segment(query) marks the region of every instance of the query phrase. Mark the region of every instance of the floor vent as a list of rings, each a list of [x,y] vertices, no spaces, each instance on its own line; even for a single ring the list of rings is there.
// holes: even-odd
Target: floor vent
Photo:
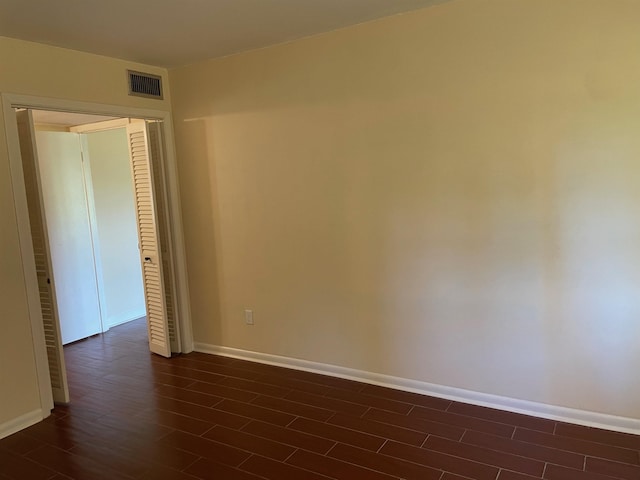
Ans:
[[[128,72],[129,95],[145,97],[150,98],[163,99],[162,88],[162,80],[160,76],[129,70]]]

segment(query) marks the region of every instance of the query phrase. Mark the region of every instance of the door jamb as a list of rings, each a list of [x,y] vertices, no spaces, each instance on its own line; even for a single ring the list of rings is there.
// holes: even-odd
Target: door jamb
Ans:
[[[19,143],[14,108],[23,108],[49,110],[74,113],[82,113],[134,118],[154,119],[163,121],[166,155],[162,166],[165,172],[169,215],[176,287],[177,306],[179,311],[178,326],[180,333],[182,353],[193,352],[193,340],[182,220],[172,119],[169,111],[136,108],[132,107],[84,102],[7,93],[1,93],[1,98],[12,186],[27,300],[43,418],[49,415],[53,403],[44,335],[33,249]]]

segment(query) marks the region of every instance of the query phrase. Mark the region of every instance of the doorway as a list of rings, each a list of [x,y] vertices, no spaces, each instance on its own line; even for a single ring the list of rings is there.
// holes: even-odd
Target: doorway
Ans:
[[[33,110],[33,117],[42,197],[52,265],[56,282],[56,298],[63,345],[105,332],[114,326],[144,317],[146,312],[139,252],[133,185],[126,129],[128,123],[140,120]]]
[[[156,176],[163,176],[163,188],[165,244],[173,253],[169,256],[163,255],[161,251],[144,253],[148,214],[138,206],[145,203],[144,187],[139,188],[136,196],[138,225],[142,225],[140,239],[143,260],[142,269],[147,277],[162,271],[161,263],[168,262],[166,281],[173,287],[174,303],[171,307],[175,319],[174,327],[178,340],[165,354],[174,351],[190,352],[193,348],[192,342],[182,233],[170,116],[168,112],[146,110],[95,104],[3,94],[3,111],[6,128],[12,179],[27,291],[41,398],[43,418],[49,415],[55,395],[57,401],[69,400],[62,384],[63,395],[56,395],[56,380],[65,384],[63,359],[59,325],[54,318],[53,327],[46,325],[47,307],[57,307],[55,300],[50,306],[42,296],[42,284],[50,284],[49,278],[39,281],[38,257],[41,253],[34,242],[30,220],[34,212],[27,200],[29,189],[27,180],[28,172],[23,170],[22,152],[18,125],[14,109],[18,108],[105,115],[128,118],[135,117],[145,119],[140,124],[143,128],[134,128],[128,133],[133,153],[132,162],[142,164],[139,153],[140,139],[151,141],[153,153],[149,153],[146,161],[146,176],[153,177],[152,169],[157,169]],[[166,311],[157,311],[159,292],[147,290],[145,297],[149,317],[161,315],[166,320]],[[150,340],[157,340],[157,325],[150,320]],[[52,334],[58,336],[54,345],[50,342]],[[145,169],[137,171],[140,178],[145,176]],[[56,363],[50,360],[58,355],[56,372]],[[147,162],[152,157],[158,159],[154,162]],[[137,169],[134,165],[133,174],[135,179]],[[150,342],[151,350],[159,353]],[[151,191],[158,189],[156,184]],[[167,339],[170,333],[165,331]]]

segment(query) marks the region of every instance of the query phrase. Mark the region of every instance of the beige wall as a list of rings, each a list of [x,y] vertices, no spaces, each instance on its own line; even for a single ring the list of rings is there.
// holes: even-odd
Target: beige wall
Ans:
[[[640,141],[640,2],[625,0],[458,0],[416,12],[287,44],[170,71],[196,341],[306,359],[532,401],[640,418]],[[242,309],[254,309],[255,327],[244,326]]]
[[[167,77],[165,70],[98,56],[0,37],[0,92],[29,95],[170,111],[170,96],[165,82],[165,101],[158,101],[127,96],[126,68],[137,68]],[[40,407],[35,372],[34,353],[32,347],[24,280],[21,263],[17,227],[11,186],[4,120],[0,115],[0,332],[0,425]]]

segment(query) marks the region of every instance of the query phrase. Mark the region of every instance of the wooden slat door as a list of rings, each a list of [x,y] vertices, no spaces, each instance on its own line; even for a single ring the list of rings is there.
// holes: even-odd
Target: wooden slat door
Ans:
[[[41,186],[32,114],[31,110],[24,110],[16,113],[20,146],[21,152],[31,234],[33,246],[43,322],[49,370],[54,402],[69,403],[69,395],[57,307],[54,279],[45,217],[41,193]]]
[[[173,262],[173,256],[170,239],[170,225],[166,181],[163,171],[164,157],[163,123],[155,121],[147,122],[148,142],[148,147],[153,176],[154,195],[157,215],[156,222],[160,246],[165,294],[165,299],[167,319],[171,350],[173,352],[181,352],[179,330],[177,326],[177,317],[175,293]]]
[[[138,229],[139,244],[147,315],[148,334],[150,350],[154,353],[167,357],[171,357],[171,349],[168,317],[161,245],[159,236],[157,203],[154,197],[154,174],[151,162],[149,143],[149,133],[145,122],[137,122],[127,125],[127,133],[133,182],[135,206]]]

